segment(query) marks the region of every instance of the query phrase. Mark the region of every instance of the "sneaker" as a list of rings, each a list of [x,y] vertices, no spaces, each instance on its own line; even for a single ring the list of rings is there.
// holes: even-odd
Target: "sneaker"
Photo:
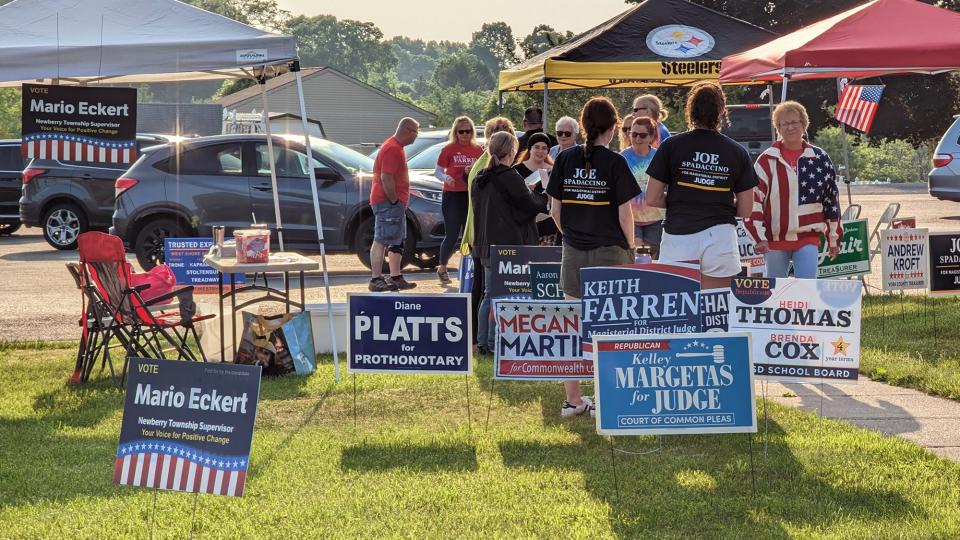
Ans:
[[[381,277],[372,278],[368,285],[368,290],[372,292],[380,292],[397,291],[398,287],[397,285],[381,276]]]
[[[418,284],[406,281],[402,275],[394,277],[392,275],[388,280],[394,285],[395,289],[393,290],[407,290],[415,288]]]
[[[487,346],[483,345],[478,345],[476,350],[477,354],[482,355],[491,356],[492,352]]]
[[[438,276],[439,280],[442,285],[447,285],[451,283],[451,280],[447,271],[438,271]]]
[[[595,407],[591,398],[583,397],[581,405],[574,405],[565,400],[561,410],[561,417],[580,416],[589,411],[591,417],[595,417]]]

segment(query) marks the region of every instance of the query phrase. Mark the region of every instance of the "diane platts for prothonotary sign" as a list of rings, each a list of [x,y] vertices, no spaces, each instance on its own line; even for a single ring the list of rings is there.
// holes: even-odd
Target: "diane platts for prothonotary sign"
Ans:
[[[597,409],[596,419],[598,433],[605,435],[728,433],[757,432],[754,402],[753,368],[750,359],[750,336],[746,334],[701,334],[626,336],[598,336],[594,338]]]
[[[242,497],[247,475],[262,369],[258,366],[204,363],[132,358],[130,364],[118,452],[115,461],[114,484]]]
[[[403,373],[466,374],[472,371],[472,348],[470,302],[470,294],[429,294],[411,295],[352,293],[348,295],[349,312],[348,373]]]

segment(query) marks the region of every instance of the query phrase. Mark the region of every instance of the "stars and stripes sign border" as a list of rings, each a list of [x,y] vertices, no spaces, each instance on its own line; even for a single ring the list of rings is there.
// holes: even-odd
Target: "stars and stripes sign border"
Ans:
[[[120,445],[115,462],[113,480],[115,484],[188,492],[204,493],[231,496],[243,496],[248,463],[246,456],[236,457],[220,456],[200,451],[189,446],[173,443],[161,443],[154,440],[140,440]]]
[[[21,152],[23,156],[29,158],[68,161],[83,161],[93,163],[131,163],[137,159],[136,141],[111,141],[60,133],[25,134],[21,144]]]
[[[879,85],[866,86],[862,85],[846,85],[843,89],[839,102],[836,108],[835,117],[838,121],[863,132],[868,133],[872,125],[885,86]]]

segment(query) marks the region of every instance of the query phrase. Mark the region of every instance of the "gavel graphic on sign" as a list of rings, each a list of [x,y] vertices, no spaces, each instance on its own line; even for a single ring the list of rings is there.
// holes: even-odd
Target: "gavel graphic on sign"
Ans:
[[[711,352],[693,353],[686,353],[682,352],[675,355],[678,357],[712,357],[714,362],[715,363],[720,364],[724,363],[724,345],[714,345]]]

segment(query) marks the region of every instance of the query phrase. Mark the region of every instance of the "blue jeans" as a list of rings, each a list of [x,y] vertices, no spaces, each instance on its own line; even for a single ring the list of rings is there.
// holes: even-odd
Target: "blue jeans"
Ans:
[[[492,302],[490,296],[490,285],[492,282],[492,268],[489,263],[483,266],[484,284],[484,289],[478,312],[477,337],[477,344],[492,350],[495,343],[495,327],[490,320],[490,313]]]
[[[794,273],[794,278],[817,279],[817,270],[819,259],[819,249],[817,245],[808,244],[796,250],[771,250],[766,255],[767,277],[778,278],[788,277],[789,262],[793,261]]]

